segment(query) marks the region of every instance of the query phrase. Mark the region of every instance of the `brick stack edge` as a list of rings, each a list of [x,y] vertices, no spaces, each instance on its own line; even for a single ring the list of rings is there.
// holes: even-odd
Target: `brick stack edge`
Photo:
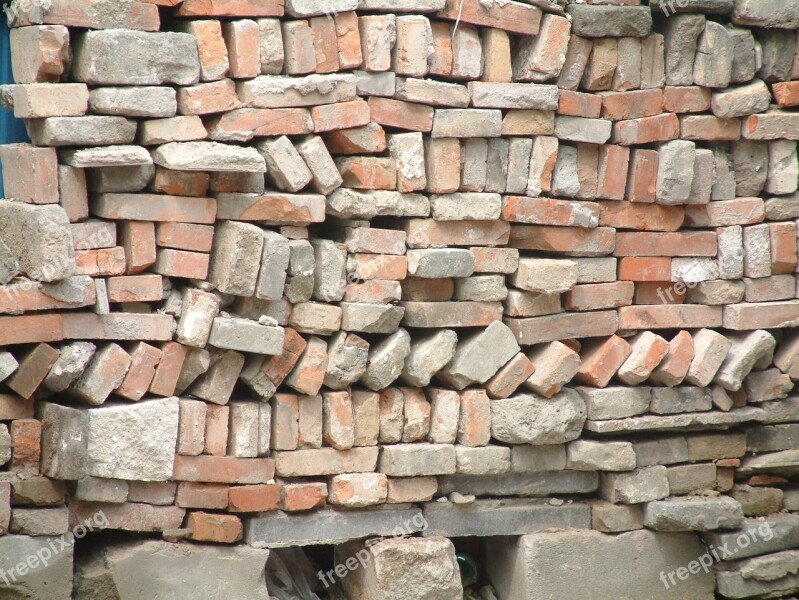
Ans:
[[[591,1],[580,4],[479,0],[279,0],[30,0],[9,7],[14,85],[1,87],[2,102],[27,126],[32,143],[0,146],[6,199],[0,202],[0,534],[0,545],[51,539],[102,511],[107,529],[181,538],[192,547],[211,542],[258,548],[387,535],[408,518],[423,513],[429,536],[523,535],[554,528],[625,532],[701,532],[707,543],[770,518],[782,524],[772,545],[718,571],[719,593],[737,599],[798,589],[791,549],[799,543],[799,397],[792,395],[799,373],[797,261],[799,98],[799,2],[792,0]],[[93,582],[94,564],[78,568],[78,581]]]

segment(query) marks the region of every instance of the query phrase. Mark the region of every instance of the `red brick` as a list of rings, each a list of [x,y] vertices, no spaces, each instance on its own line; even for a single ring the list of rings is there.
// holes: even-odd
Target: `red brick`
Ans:
[[[660,232],[656,233],[642,232],[629,233],[624,231],[617,234],[615,256],[664,256],[715,257],[717,253],[717,240],[715,232]]]
[[[677,283],[669,281],[643,281],[635,283],[636,289],[635,293],[634,304],[640,305],[663,304],[683,304],[686,298],[687,292],[687,287],[683,284],[677,285]]]
[[[212,139],[227,140],[227,139],[248,140],[254,137],[291,135],[301,135],[313,132],[313,122],[308,108],[281,108],[271,109],[249,108],[242,108],[228,112],[209,122],[209,131]]]
[[[328,16],[320,16],[309,19],[313,40],[313,44],[316,56],[316,73],[336,73],[339,69],[338,45],[337,40],[336,25],[334,20]]]
[[[511,222],[541,225],[568,226],[574,226],[581,216],[585,220],[584,214],[590,213],[598,219],[599,215],[599,205],[592,202],[576,202],[565,200],[556,200],[541,198],[532,198],[524,196],[506,196],[503,201],[502,219]]]
[[[601,199],[620,200],[624,198],[630,154],[629,148],[612,145],[604,145],[599,147],[597,186],[596,197]]]
[[[360,100],[318,106],[311,109],[311,114],[314,124],[314,132],[325,132],[343,129],[349,129],[366,125],[370,122],[370,103]]]
[[[359,279],[366,280],[391,280],[400,281],[405,279],[407,275],[407,256],[398,256],[374,254],[351,254],[348,258],[348,268],[351,273]]]
[[[436,14],[440,18],[454,20],[481,26],[497,28],[524,35],[534,35],[538,33],[542,16],[541,10],[535,7],[520,3],[496,3],[485,6],[477,0],[447,0],[444,9]]]
[[[573,227],[569,228],[528,225],[512,226],[510,235],[509,246],[526,250],[537,250],[549,252],[558,252],[574,256],[602,256],[612,254],[615,243],[615,231],[611,228],[602,227],[592,228]]]
[[[156,314],[137,314],[115,313],[104,315],[98,315],[90,313],[68,313],[63,315],[63,339],[113,340],[158,341],[169,341],[172,337],[172,331],[175,325],[174,318],[168,315]]]
[[[210,179],[210,174],[202,172],[174,171],[159,166],[156,169],[156,173],[151,185],[154,192],[168,195],[181,196],[203,197],[207,195]]]
[[[0,147],[0,160],[3,166],[4,197],[17,199],[34,204],[53,204],[59,201],[58,160],[55,148],[39,148],[26,144],[7,144]]]
[[[344,186],[356,189],[389,190],[397,189],[397,180],[396,163],[393,159],[373,156],[356,156],[343,159],[338,159],[337,162]]]
[[[674,113],[665,113],[660,115],[623,121],[619,121],[614,124],[612,140],[614,144],[629,145],[635,145],[648,144],[656,142],[663,142],[676,139],[680,136],[680,121]]]
[[[778,105],[785,107],[799,106],[799,81],[791,81],[789,82],[784,82],[774,83],[772,86],[773,93]]]
[[[190,279],[205,280],[207,276],[210,262],[210,255],[205,253],[191,252],[166,248],[158,250],[156,263],[153,270],[162,275],[170,277],[176,277]]]
[[[162,277],[158,275],[146,274],[148,275],[111,277],[107,281],[107,290],[109,301],[115,303],[159,302],[163,299],[164,293],[164,285]]]
[[[325,506],[328,492],[326,483],[316,482],[310,482],[308,483],[286,483],[281,486],[281,494],[280,509],[289,512],[302,511]]]
[[[141,273],[146,270],[156,262],[155,224],[151,222],[143,222],[125,221],[119,224],[119,231],[120,243],[124,249],[126,262],[126,272],[130,275]]]
[[[156,368],[161,359],[162,353],[159,349],[142,342],[139,342],[130,353],[132,361],[128,372],[119,388],[115,389],[116,394],[125,398],[136,401],[140,400],[148,390],[155,374]]]
[[[233,110],[238,108],[242,105],[237,96],[235,83],[229,79],[205,83],[187,87],[179,88],[177,97],[178,109],[178,114],[191,116],[213,114]]]
[[[628,175],[627,190],[627,199],[633,202],[644,202],[649,203],[656,201],[657,178],[659,167],[659,161],[658,152],[654,150],[636,149],[632,151]]]
[[[221,79],[227,75],[229,67],[228,51],[222,33],[222,26],[219,20],[194,20],[188,22],[186,28],[182,30],[191,33],[197,40],[201,69],[201,80],[208,81]],[[174,4],[180,4],[175,0]]]
[[[387,146],[385,131],[376,123],[372,123],[366,126],[348,130],[334,131],[324,134],[324,140],[329,151],[333,154],[342,154],[346,155],[383,152]]]
[[[761,198],[738,198],[733,200],[711,202],[705,205],[692,205],[686,206],[686,218],[685,225],[689,227],[725,227],[735,225],[746,225],[760,223],[765,219],[765,204]]]
[[[261,74],[259,27],[255,21],[247,20],[239,20],[224,23],[222,27],[229,58],[229,73],[231,78],[251,78]]]
[[[338,57],[339,65],[341,70],[351,69],[359,67],[363,63],[361,42],[357,14],[353,12],[334,14],[336,34],[337,35]]]
[[[210,252],[212,247],[213,241],[214,229],[212,226],[183,223],[158,223],[156,229],[156,242],[158,246],[162,247],[199,252]]]
[[[408,301],[431,302],[444,302],[452,300],[454,293],[454,283],[452,279],[427,279],[411,277],[405,280],[402,285],[402,299]]]
[[[285,328],[283,350],[281,354],[276,356],[271,356],[266,359],[262,367],[262,372],[276,387],[280,385],[288,374],[292,371],[302,355],[307,345],[307,343],[303,337],[293,329],[289,328]]]
[[[95,529],[112,529],[142,533],[179,529],[184,521],[185,510],[174,506],[153,506],[146,504],[130,503],[118,504],[72,501],[70,505],[70,523],[74,527],[87,522],[97,522],[97,515],[102,514],[107,518],[103,526]]]
[[[24,419],[33,418],[34,414],[34,401],[33,396],[27,400],[13,394],[0,394],[0,420],[7,421],[17,419]]]
[[[585,384],[601,388],[606,387],[612,378],[624,362],[628,358],[632,351],[630,344],[622,338],[615,335],[601,342],[595,342],[583,347],[581,354],[582,363],[576,376],[577,380]]]
[[[732,119],[720,119],[711,115],[698,115],[694,116],[686,116],[680,118],[681,131],[681,137],[686,140],[709,141],[735,141],[741,138],[741,120],[736,118]]]
[[[64,339],[63,332],[62,316],[58,314],[50,314],[48,315],[31,315],[8,317],[0,317],[0,346],[17,344],[60,341]]]
[[[223,456],[189,456],[175,455],[173,478],[178,481],[254,484],[267,483],[274,477],[275,464],[273,459],[259,458],[239,458]]]
[[[185,508],[216,509],[226,509],[229,502],[229,486],[225,484],[188,482],[183,482],[178,483],[175,504],[180,507]]]
[[[93,306],[96,302],[96,291],[93,285],[86,286],[83,292],[83,299],[79,302],[64,302],[47,295],[39,283],[23,280],[18,283],[7,286],[0,286],[0,313],[14,313],[60,309],[73,309],[85,306]]]
[[[657,231],[674,232],[679,230],[683,225],[685,213],[682,207],[651,204],[624,202],[600,202],[599,205],[601,210],[600,217],[600,225],[622,229],[629,229],[641,231]]]
[[[271,484],[265,484],[245,486],[235,486],[230,488],[229,503],[228,511],[232,512],[240,512],[244,513],[269,511],[278,510],[280,503],[280,485],[273,483]]]
[[[509,83],[513,81],[510,37],[505,30],[493,28],[485,28],[480,31],[483,55],[483,73],[480,81],[493,82],[504,82]],[[443,64],[437,64],[435,73],[431,66],[431,73],[450,77],[452,60],[451,47],[451,38],[448,24],[438,23],[433,23],[434,29],[438,25],[444,25],[445,29],[434,31],[434,52],[439,52],[441,44],[438,38],[445,36],[450,45],[446,48],[449,52],[447,67]],[[447,71],[441,74],[442,70]]]
[[[176,342],[168,342],[161,347],[162,355],[161,360],[157,368],[152,382],[149,391],[154,394],[160,396],[169,397],[174,395],[177,384],[184,361],[188,352],[188,347],[182,345]]]
[[[523,353],[519,353],[512,359],[491,378],[486,384],[486,391],[491,398],[506,398],[512,395],[535,371],[535,366]]]
[[[618,277],[620,281],[648,281],[652,282],[669,281],[671,276],[671,259],[666,257],[624,257],[619,261],[618,268]]]
[[[93,206],[95,215],[103,218],[125,220],[213,224],[216,218],[217,204],[215,199],[146,194],[101,194]]]
[[[797,256],[797,229],[795,223],[791,222],[787,223],[769,223],[772,261],[772,275],[793,273],[796,269],[798,257]]]
[[[452,64],[453,58],[451,28],[449,23],[437,21],[432,21],[431,24],[433,35],[433,46],[434,52],[429,58],[429,67],[431,75],[449,78],[452,73]]]
[[[470,389],[461,392],[461,409],[457,440],[458,444],[472,447],[485,446],[490,442],[491,433],[490,401],[485,391],[478,389]]]
[[[41,22],[48,24],[60,24],[72,27],[96,29],[104,29],[109,27],[109,19],[102,8],[106,8],[97,0],[85,0],[76,3],[69,0],[51,0],[45,9],[33,3],[20,5],[17,9],[15,27],[34,25]],[[112,23],[124,22],[125,28],[146,31],[158,31],[160,22],[158,10],[154,4],[134,2],[118,7],[114,13]]]
[[[411,131],[428,132],[432,131],[434,109],[428,105],[417,104],[386,98],[371,96],[368,101],[372,121],[383,126],[392,127]]]
[[[668,86],[663,89],[664,107],[665,112],[684,113],[692,113],[709,111],[711,106],[711,100],[712,94],[710,89],[697,86],[675,87]]]
[[[207,16],[230,17],[280,17],[284,15],[284,0],[185,0],[176,13],[179,16]]]
[[[658,88],[638,90],[623,92],[605,92],[600,94],[602,105],[602,118],[615,121],[622,120],[637,119],[659,115],[663,110],[664,99],[662,90]]]
[[[671,386],[678,385],[682,382],[687,374],[694,356],[694,348],[692,336],[689,331],[680,331],[669,343],[669,350],[666,356],[660,364],[654,371],[651,376],[651,380],[655,382]]]
[[[630,281],[617,281],[619,282],[577,285],[566,293],[564,304],[568,311],[585,311],[615,308],[632,304],[635,284]]]
[[[213,405],[209,404],[207,407],[205,429],[205,443],[204,454],[209,455],[223,457],[226,455],[229,435],[229,407]]]
[[[41,384],[60,355],[59,351],[44,343],[40,343],[19,361],[19,366],[16,371],[5,383],[10,389],[26,399],[31,397]]]
[[[124,247],[114,247],[114,248],[79,251],[75,252],[76,269],[75,275],[88,275],[94,277],[102,277],[122,275],[126,272],[126,259]]]
[[[42,423],[35,419],[19,419],[11,422],[10,431],[12,443],[12,452],[11,471],[18,474],[38,475],[40,466]]]
[[[722,306],[678,305],[672,305],[632,306],[619,308],[619,325],[620,329],[634,330],[639,329],[665,329],[714,328],[722,327]]]
[[[193,530],[188,538],[197,541],[225,543],[234,543],[240,541],[243,535],[243,526],[241,520],[237,517],[233,515],[227,515],[198,512],[193,512],[188,515],[186,527]]]
[[[590,118],[599,118],[602,111],[602,96],[594,94],[583,93],[561,89],[559,101],[558,114]]]

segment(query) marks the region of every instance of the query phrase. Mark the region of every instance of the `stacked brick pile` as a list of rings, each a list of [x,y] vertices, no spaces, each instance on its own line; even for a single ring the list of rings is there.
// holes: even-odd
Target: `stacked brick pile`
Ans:
[[[260,575],[270,547],[351,542],[336,550],[342,560],[360,550],[358,540],[372,535],[421,534],[432,538],[407,540],[418,561],[457,569],[449,537],[520,536],[492,543],[487,570],[501,600],[578,596],[551,591],[590,580],[597,598],[675,598],[657,572],[675,570],[711,544],[719,546],[767,522],[771,532],[709,570],[671,582],[685,599],[777,596],[798,590],[799,500],[799,397],[790,395],[799,376],[797,265],[799,86],[799,0],[594,0],[584,3],[525,0],[254,0],[16,0],[9,8],[14,85],[2,88],[2,102],[26,123],[32,143],[0,146],[6,199],[0,203],[0,530],[0,584],[44,599],[70,597],[73,550],[10,581],[1,574],[68,531],[87,549],[75,564],[76,598],[103,584],[130,598],[129,572],[145,572],[154,553],[180,571],[239,557],[228,597],[266,598]],[[391,543],[342,584],[353,597],[392,599],[386,590],[409,576],[421,598],[459,598],[460,582],[398,573]],[[578,579],[548,564],[549,544],[576,554],[605,543],[595,575]],[[75,533],[79,525],[141,533],[123,544]],[[622,580],[604,572],[629,569],[631,547],[649,562]],[[520,569],[538,573],[528,585],[511,576]],[[179,544],[152,541],[154,531]]]

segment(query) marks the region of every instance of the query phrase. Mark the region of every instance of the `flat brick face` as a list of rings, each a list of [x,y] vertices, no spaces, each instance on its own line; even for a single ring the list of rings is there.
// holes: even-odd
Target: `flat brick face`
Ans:
[[[687,556],[697,532],[718,547],[759,518],[775,524],[769,545],[758,540],[713,570],[683,582],[685,598],[772,596],[792,591],[789,549],[796,546],[797,382],[799,378],[798,206],[799,0],[590,0],[558,3],[538,0],[17,0],[8,10],[13,81],[0,95],[33,141],[0,146],[4,194],[0,210],[0,556],[36,556],[38,544],[103,511],[107,529],[129,532],[119,549],[116,534],[100,535],[89,566],[79,537],[73,565],[50,565],[19,584],[33,597],[89,597],[98,585],[111,597],[125,597],[128,562],[146,574],[144,596],[171,597],[177,593],[154,588],[181,573],[181,594],[201,598],[216,586],[237,597],[262,598],[265,548],[328,544],[351,573],[341,580],[342,593],[354,598],[460,598],[455,552],[447,538],[489,537],[484,572],[498,598],[534,600],[586,587],[582,580],[546,587],[565,573],[546,567],[533,547],[543,538],[562,541],[590,528],[627,550],[601,552],[602,572],[631,572],[622,583],[585,572],[605,597],[666,598],[653,581]],[[171,569],[169,576],[138,567],[144,549]],[[631,549],[647,548],[651,537],[659,547],[630,571]],[[171,568],[175,551],[193,567]],[[382,536],[359,552],[354,542]],[[349,557],[372,557],[353,569]]]

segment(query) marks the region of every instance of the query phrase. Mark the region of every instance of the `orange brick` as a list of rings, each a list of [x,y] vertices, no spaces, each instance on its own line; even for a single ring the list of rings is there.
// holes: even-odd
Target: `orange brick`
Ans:
[[[343,129],[348,129],[366,125],[370,122],[370,103],[360,100],[318,106],[311,109],[311,115],[314,122],[314,132],[324,132]]]
[[[430,132],[432,128],[434,109],[428,105],[417,104],[386,98],[371,96],[368,101],[372,121],[384,126],[413,131]]]
[[[625,202],[600,202],[600,225],[622,229],[629,229],[641,231],[677,231],[682,227],[686,213],[682,207],[652,204]]]
[[[87,275],[95,277],[99,277],[121,275],[126,272],[126,259],[124,247],[116,247],[104,249],[77,251],[75,253],[76,268],[75,275]]]
[[[615,308],[632,304],[635,284],[630,281],[619,281],[608,283],[577,285],[567,292],[565,298],[565,308],[570,311],[585,311]]]
[[[241,104],[236,93],[235,83],[230,78],[218,81],[198,84],[194,86],[179,88],[177,98],[179,115],[203,115],[224,112],[239,108]]]
[[[223,114],[209,121],[208,126],[210,138],[224,141],[233,140],[241,140],[246,141],[256,137],[291,135],[304,135],[313,131],[313,122],[308,108],[240,108]]]
[[[666,257],[624,257],[619,261],[618,268],[618,277],[620,281],[649,281],[654,282],[669,281],[671,276],[671,259]]]
[[[174,395],[179,377],[189,348],[176,342],[168,342],[161,347],[162,357],[158,365],[152,382],[149,391],[156,395],[167,397]]]
[[[654,382],[670,386],[679,385],[684,379],[688,372],[691,363],[694,357],[694,348],[692,336],[689,331],[680,331],[669,343],[669,348],[668,352],[663,360],[653,372],[650,378]]]
[[[616,237],[615,256],[664,256],[715,257],[717,253],[717,240],[715,232],[665,232],[661,233],[637,232],[633,233],[621,232]]]
[[[197,40],[201,70],[201,80],[210,81],[221,79],[226,76],[229,70],[228,50],[222,34],[222,26],[219,20],[196,20],[189,21],[188,30]]]
[[[371,123],[367,126],[348,130],[334,131],[324,134],[324,139],[329,151],[333,154],[342,154],[349,155],[354,154],[377,153],[383,152],[387,146],[385,131],[376,123]]]
[[[590,118],[599,118],[602,111],[602,107],[603,101],[600,95],[576,92],[562,89],[560,92],[558,114]]]
[[[63,341],[63,323],[61,314],[49,314],[47,315],[32,315],[5,317],[0,317],[0,346],[30,343]]]
[[[185,0],[177,12],[177,16],[205,16],[228,17],[280,17],[284,15],[284,0]]]
[[[166,276],[203,280],[207,277],[210,260],[210,255],[208,254],[171,249],[170,248],[158,250],[157,259],[154,269],[157,273]]]
[[[681,137],[686,140],[709,141],[735,141],[741,138],[741,120],[736,118],[730,119],[720,119],[711,115],[693,115],[680,118],[681,133]]]
[[[629,148],[612,145],[604,145],[599,148],[597,187],[597,198],[613,200],[620,200],[624,198],[630,154]]]
[[[55,148],[39,148],[26,144],[9,144],[0,147],[0,158],[3,168],[4,197],[17,199],[36,204],[50,204],[59,202],[58,160]]]
[[[454,282],[450,279],[427,279],[410,277],[402,283],[402,299],[409,301],[432,302],[443,302],[450,301],[454,295]]]
[[[797,263],[797,232],[795,223],[789,222],[787,223],[773,223],[769,224],[770,232],[772,271],[773,275],[793,273],[796,269]]]
[[[47,295],[39,284],[28,280],[23,280],[16,284],[0,289],[0,313],[14,313],[60,309],[73,309],[82,306],[93,306],[96,302],[96,291],[93,285],[86,286],[83,291],[83,300],[76,302],[64,302]]]
[[[785,107],[799,106],[799,81],[791,81],[789,82],[784,82],[774,83],[772,86],[773,93],[778,105]]]
[[[440,194],[452,193],[459,190],[461,178],[461,148],[459,140],[450,138],[437,138],[426,140],[425,147],[426,177],[427,181],[426,191],[431,193]]]
[[[280,486],[275,483],[270,484],[266,484],[243,486],[235,486],[230,488],[228,510],[231,512],[239,512],[246,513],[278,510],[280,502]]]
[[[207,408],[205,428],[205,443],[204,454],[214,456],[222,457],[226,455],[227,449],[229,430],[229,407],[225,406],[218,406],[209,404]]]
[[[686,113],[704,112],[710,110],[712,93],[710,89],[697,86],[675,87],[668,86],[663,89],[664,107],[665,112]]]
[[[576,376],[577,380],[584,384],[602,388],[606,387],[612,378],[624,362],[628,358],[632,351],[629,343],[622,338],[614,335],[606,340],[585,345],[581,353],[581,366]]]
[[[125,398],[136,401],[140,400],[148,390],[154,377],[156,368],[162,357],[161,350],[143,342],[139,342],[130,353],[131,357],[131,365],[121,385],[115,390],[116,394]]]
[[[224,37],[228,52],[230,69],[229,73],[231,78],[251,78],[261,74],[259,28],[257,22],[250,20],[238,20],[224,23],[222,27]]]
[[[319,482],[310,482],[308,483],[286,483],[281,486],[281,495],[280,506],[281,510],[290,512],[310,510],[314,508],[325,506],[328,493],[327,484]]]
[[[339,65],[342,70],[357,68],[363,64],[362,49],[357,14],[354,12],[347,12],[334,15],[338,50],[338,59]]]
[[[156,242],[158,246],[169,248],[199,252],[210,252],[213,242],[214,228],[211,226],[183,223],[158,223],[156,230]]]
[[[659,164],[658,152],[654,150],[636,149],[632,151],[628,173],[627,192],[627,199],[633,202],[648,203],[655,202]]]
[[[251,484],[268,483],[274,476],[275,464],[273,459],[259,458],[241,458],[222,456],[193,456],[175,455],[173,479],[177,481],[187,481],[213,483],[232,483]]]
[[[450,77],[452,73],[452,65],[453,59],[451,29],[449,23],[438,21],[431,21],[433,36],[433,53],[429,58],[429,64],[430,74],[434,76],[446,77]]]
[[[616,121],[652,117],[660,114],[663,110],[664,99],[662,89],[656,88],[654,89],[638,90],[623,92],[604,92],[600,94],[602,105],[602,118]]]
[[[351,273],[359,279],[366,280],[388,280],[401,281],[405,279],[407,275],[407,257],[375,254],[355,254],[348,257],[348,268]]]
[[[109,301],[113,303],[159,302],[164,298],[163,278],[159,275],[148,275],[111,277],[107,281],[107,289]]]
[[[671,112],[655,116],[614,122],[612,140],[614,144],[627,145],[640,145],[677,139],[680,135],[680,122],[677,116]]]
[[[597,219],[599,218],[599,205],[591,202],[575,202],[564,200],[554,200],[542,198],[532,198],[524,196],[506,196],[503,202],[502,217],[504,221],[542,225],[572,226],[579,222],[580,216],[589,213]]]
[[[42,383],[52,367],[60,356],[60,352],[47,344],[40,343],[19,360],[19,366],[15,373],[4,384],[25,399],[32,397],[34,393]]]
[[[243,526],[241,520],[237,517],[233,515],[227,515],[198,512],[191,512],[187,519],[186,527],[192,530],[189,538],[196,541],[227,543],[234,543],[242,540],[243,530]]]
[[[308,344],[303,337],[293,329],[285,327],[283,351],[280,355],[267,357],[262,367],[262,372],[275,386],[279,386],[285,378],[293,369]]]
[[[647,329],[669,329],[718,328],[722,326],[722,307],[718,306],[684,305],[673,304],[667,305],[660,305],[622,307],[618,309],[619,315],[619,328],[628,330]]]
[[[344,186],[357,189],[394,190],[397,186],[397,179],[396,162],[389,158],[366,156],[358,156],[338,160],[337,162]]]
[[[510,35],[502,29],[486,28],[480,32],[483,52],[483,74],[480,81],[497,82],[505,82],[509,83],[513,81]],[[437,73],[445,68],[443,64],[438,64],[435,73],[448,78],[451,74],[451,45],[447,48],[450,52],[449,62],[446,66],[450,71],[443,73]],[[443,24],[447,30],[441,30],[438,35],[447,34],[447,43],[451,41],[448,24],[440,23],[433,23],[434,28]],[[435,39],[436,34],[434,30],[434,45],[436,52],[439,45]]]
[[[124,249],[126,264],[126,273],[130,275],[140,273],[146,270],[156,262],[155,224],[151,222],[125,221],[118,225],[120,243]]]
[[[508,362],[497,374],[486,383],[486,391],[491,398],[506,398],[512,395],[535,371],[535,367],[531,361],[522,353],[518,353],[515,357]]]
[[[478,389],[469,389],[461,392],[461,410],[457,440],[458,444],[473,447],[484,446],[489,443],[491,436],[490,402],[485,391]]]
[[[40,469],[42,422],[35,419],[18,419],[11,422],[10,430],[12,447],[12,454],[11,471],[19,474],[38,475]]]
[[[746,225],[760,223],[765,219],[765,204],[761,198],[738,198],[734,200],[711,202],[705,205],[690,205],[685,207],[686,215],[685,226],[694,227],[725,227],[735,225]]]
[[[312,34],[316,60],[316,73],[336,73],[339,69],[339,62],[336,24],[334,20],[327,16],[320,16],[309,19]]]
[[[596,228],[570,227],[571,228],[529,225],[520,225],[511,227],[509,243],[511,247],[527,250],[537,250],[549,252],[558,252],[574,256],[602,256],[612,254],[615,243],[615,231],[611,228],[600,227]]]
[[[178,484],[175,504],[183,508],[218,509],[227,509],[229,501],[229,486],[225,484],[188,482],[184,481]]]
[[[203,197],[207,195],[210,179],[210,174],[201,172],[173,171],[159,166],[156,169],[156,173],[152,183],[152,188],[154,192],[170,195],[181,196]]]
[[[661,304],[683,304],[687,294],[687,289],[684,284],[679,286],[675,283],[670,281],[643,281],[635,283],[635,293],[634,304],[642,305]]]

